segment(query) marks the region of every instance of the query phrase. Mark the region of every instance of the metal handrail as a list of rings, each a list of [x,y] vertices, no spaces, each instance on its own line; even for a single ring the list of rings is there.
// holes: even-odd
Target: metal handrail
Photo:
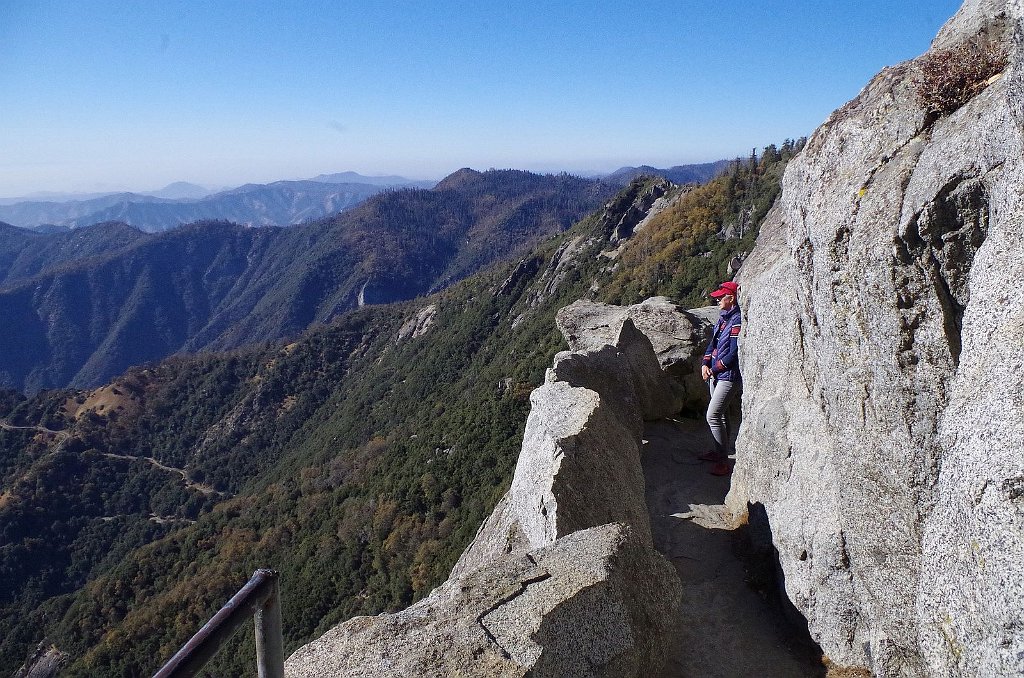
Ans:
[[[241,625],[254,615],[258,674],[259,678],[284,678],[283,644],[278,572],[270,569],[258,569],[251,578],[152,678],[186,678],[196,675]]]

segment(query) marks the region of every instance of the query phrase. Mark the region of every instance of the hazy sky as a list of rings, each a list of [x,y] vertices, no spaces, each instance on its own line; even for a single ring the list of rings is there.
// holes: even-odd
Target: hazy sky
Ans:
[[[348,2],[110,1],[1,0],[0,15],[0,198],[40,191],[149,190],[179,180],[219,186],[297,178],[347,170],[437,179],[460,167],[510,167],[548,171],[608,171],[627,164],[675,165],[749,154],[751,148],[810,134],[831,111],[853,97],[880,68],[920,54],[960,3],[951,0],[826,2],[666,1],[607,0],[522,2],[401,0]]]

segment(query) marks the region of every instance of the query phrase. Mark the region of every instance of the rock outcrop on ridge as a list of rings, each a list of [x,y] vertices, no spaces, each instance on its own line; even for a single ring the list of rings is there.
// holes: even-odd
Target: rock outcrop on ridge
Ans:
[[[715,306],[684,310],[666,297],[651,297],[638,304],[622,307],[581,300],[561,310],[557,319],[559,328],[569,344],[571,350],[578,351],[613,342],[614,335],[624,318],[628,318],[651,341],[661,367],[674,378],[684,409],[703,411],[707,405],[707,386],[700,376],[701,357],[719,315],[719,309]],[[677,402],[664,403],[674,409],[670,413],[679,412]]]
[[[769,518],[790,599],[807,618],[812,635],[835,664],[868,668],[877,676],[1004,676],[1024,674],[1024,331],[1024,66],[1021,48],[1023,10],[1019,1],[968,0],[921,58],[883,70],[858,96],[830,117],[786,170],[782,193],[739,277],[746,324],[740,355],[745,382],[738,460],[727,504],[738,515],[750,504],[763,504]],[[960,85],[964,100],[957,110],[936,112],[920,82],[923,71],[953,49],[1005,55],[1006,69]]]
[[[544,384],[531,393],[531,410],[511,487],[453,569],[450,578],[426,598],[396,614],[353,618],[296,651],[286,662],[286,675],[292,678],[312,676],[462,676],[638,677],[654,675],[664,660],[664,645],[680,595],[680,583],[672,565],[653,549],[640,458],[643,421],[674,413],[680,405],[678,387],[660,367],[651,342],[626,314],[598,313],[600,304],[577,304],[561,310],[558,324],[574,349],[558,354]],[[690,337],[695,328],[681,328]]]

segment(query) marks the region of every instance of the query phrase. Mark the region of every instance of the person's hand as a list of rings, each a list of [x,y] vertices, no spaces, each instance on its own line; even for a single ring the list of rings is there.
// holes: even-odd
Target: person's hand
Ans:
[[[702,372],[702,378],[705,382],[710,379],[712,375],[712,369],[706,365],[703,364],[701,374]]]

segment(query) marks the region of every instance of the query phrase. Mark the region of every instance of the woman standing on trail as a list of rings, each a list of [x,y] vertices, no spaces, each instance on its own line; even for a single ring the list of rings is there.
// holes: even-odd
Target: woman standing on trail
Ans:
[[[729,458],[731,441],[729,425],[725,415],[726,407],[734,390],[739,390],[741,380],[738,361],[738,338],[741,328],[741,316],[738,304],[738,284],[728,281],[722,283],[710,296],[717,300],[720,311],[720,317],[703,358],[702,377],[708,383],[711,397],[706,418],[715,442],[715,447],[700,457],[702,460],[715,462],[710,471],[713,475],[724,476],[731,472],[732,466]]]

